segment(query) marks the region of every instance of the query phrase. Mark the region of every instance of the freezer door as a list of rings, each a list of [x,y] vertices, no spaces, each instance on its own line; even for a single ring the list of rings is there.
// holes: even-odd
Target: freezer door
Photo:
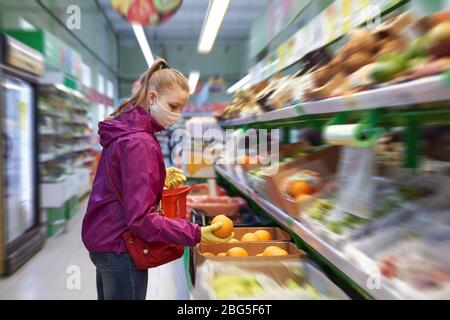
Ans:
[[[10,243],[38,224],[36,208],[35,182],[35,157],[34,128],[33,87],[28,83],[16,78],[10,77],[5,77],[2,84],[4,91],[4,98],[2,116],[3,116],[2,123],[3,153],[4,199],[4,210],[6,226],[6,244]]]

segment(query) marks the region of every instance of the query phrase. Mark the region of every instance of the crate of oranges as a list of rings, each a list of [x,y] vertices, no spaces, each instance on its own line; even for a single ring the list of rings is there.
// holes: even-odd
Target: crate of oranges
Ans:
[[[233,221],[224,215],[219,215],[212,220],[212,224],[218,222],[222,222],[222,226],[213,232],[218,238],[227,238],[234,232],[240,239],[233,238],[230,242],[217,244],[205,243],[198,244],[194,253],[194,261],[197,266],[201,264],[206,260],[231,261],[259,261],[266,260],[270,261],[289,260],[298,260],[306,255],[302,250],[297,249],[293,243],[285,241],[271,241],[277,234],[275,228],[269,231],[265,228],[241,228],[245,230],[234,229]],[[286,238],[286,234],[280,233],[280,238],[282,234]]]

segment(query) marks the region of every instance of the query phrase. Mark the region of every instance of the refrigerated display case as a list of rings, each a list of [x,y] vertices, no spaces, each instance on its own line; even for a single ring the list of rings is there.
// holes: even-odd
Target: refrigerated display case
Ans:
[[[42,247],[45,239],[41,230],[39,210],[39,194],[37,186],[38,177],[37,162],[37,137],[36,118],[37,76],[43,71],[44,59],[39,53],[8,36],[2,34],[0,79],[1,83],[0,110],[0,123],[2,136],[1,147],[2,156],[0,162],[1,173],[0,181],[0,274],[12,274]]]

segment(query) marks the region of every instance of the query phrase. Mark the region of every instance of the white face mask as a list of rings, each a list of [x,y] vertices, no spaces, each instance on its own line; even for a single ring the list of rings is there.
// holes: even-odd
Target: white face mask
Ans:
[[[158,98],[157,98],[155,103],[150,107],[150,113],[153,118],[162,126],[166,129],[171,126],[178,122],[181,116],[181,114],[176,112],[173,112],[167,109],[160,103]]]

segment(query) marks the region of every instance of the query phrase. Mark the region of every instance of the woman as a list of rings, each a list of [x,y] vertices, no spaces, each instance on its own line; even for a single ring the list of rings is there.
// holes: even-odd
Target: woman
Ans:
[[[159,242],[190,246],[197,244],[201,240],[207,242],[224,242],[230,240],[215,237],[211,232],[221,227],[221,223],[202,228],[185,220],[164,218],[157,213],[157,209],[165,183],[175,180],[170,177],[179,173],[171,167],[166,171],[160,146],[154,133],[166,129],[177,122],[183,107],[187,102],[189,94],[188,80],[178,71],[170,68],[164,60],[158,59],[144,75],[142,79],[142,86],[128,99],[122,102],[109,119],[99,123],[100,142],[103,148],[82,228],[82,239],[96,268],[98,299],[145,299],[147,287],[147,271],[137,270],[122,239],[122,233],[130,230],[146,242]]]

